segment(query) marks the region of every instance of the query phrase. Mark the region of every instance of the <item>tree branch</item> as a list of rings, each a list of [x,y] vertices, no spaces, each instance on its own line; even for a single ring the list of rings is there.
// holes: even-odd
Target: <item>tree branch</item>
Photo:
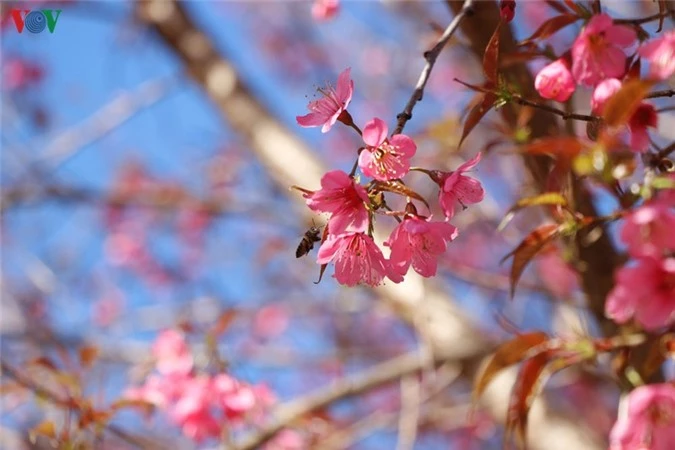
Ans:
[[[392,135],[400,134],[403,130],[406,124],[412,117],[413,110],[417,102],[423,99],[424,90],[429,78],[434,65],[443,48],[444,48],[465,17],[471,15],[473,6],[473,0],[465,0],[463,6],[445,30],[435,45],[423,54],[426,62],[413,92],[408,102],[401,113],[397,114],[397,126]]]

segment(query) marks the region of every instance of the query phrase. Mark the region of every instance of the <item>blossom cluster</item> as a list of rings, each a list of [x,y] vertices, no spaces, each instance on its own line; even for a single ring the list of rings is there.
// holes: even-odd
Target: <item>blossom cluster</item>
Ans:
[[[127,390],[125,397],[131,400],[147,403],[166,413],[171,422],[179,426],[185,436],[197,442],[210,438],[220,438],[232,429],[240,428],[249,422],[262,419],[266,411],[275,401],[273,393],[264,385],[250,385],[226,373],[209,374],[197,373],[191,352],[183,334],[171,329],[161,332],[153,345],[152,351],[155,361],[155,372],[147,377],[144,384]],[[286,430],[276,437],[284,443],[272,440],[266,448],[270,450],[283,448],[290,450],[302,448],[301,436],[291,430]],[[298,445],[290,445],[294,441]]]
[[[535,78],[535,88],[542,97],[562,102],[567,101],[579,85],[593,88],[591,105],[593,114],[601,114],[608,99],[616,93],[630,76],[627,68],[632,60],[625,53],[626,49],[635,48],[638,36],[632,27],[614,23],[611,17],[606,14],[597,14],[592,16],[572,45],[571,50],[558,59],[541,69]],[[636,56],[649,63],[649,77],[655,81],[666,80],[675,73],[675,31],[670,30],[662,35],[640,45]],[[649,142],[647,129],[657,127],[657,114],[654,106],[646,102],[642,102],[632,116],[629,123],[631,149],[638,152],[647,151]]]
[[[663,190],[654,198],[627,214],[625,221],[620,231],[620,237],[625,244],[633,261],[619,270],[616,276],[616,285],[608,296],[606,304],[606,315],[619,323],[625,323],[632,317],[647,330],[656,330],[675,323],[675,232],[675,192],[671,190]]]
[[[339,170],[329,171],[321,178],[321,189],[314,191],[300,188],[309,208],[316,212],[329,214],[326,237],[318,251],[317,263],[323,265],[334,261],[336,281],[348,286],[364,283],[373,286],[379,285],[386,277],[397,284],[403,280],[410,267],[424,277],[434,276],[437,271],[437,259],[447,250],[447,244],[457,238],[458,230],[448,222],[454,215],[458,204],[463,206],[480,202],[485,195],[481,182],[465,174],[480,162],[480,153],[454,171],[448,172],[411,167],[411,160],[418,149],[413,139],[403,134],[388,135],[389,129],[383,119],[375,118],[366,123],[362,131],[354,122],[347,110],[354,91],[354,84],[350,76],[350,69],[346,69],[339,75],[336,86],[319,89],[323,97],[308,104],[309,114],[297,117],[298,124],[305,127],[321,127],[325,134],[338,121],[355,129],[364,139],[351,175]],[[410,198],[422,199],[401,181],[412,170],[426,173],[439,187],[438,202],[445,217],[445,221],[433,221],[431,216],[421,216]],[[406,195],[408,201],[404,211],[386,211],[387,215],[394,215],[400,222],[383,244],[392,251],[387,259],[373,239],[374,215],[387,208],[383,198],[385,191]],[[355,174],[356,167],[372,181],[364,185]]]

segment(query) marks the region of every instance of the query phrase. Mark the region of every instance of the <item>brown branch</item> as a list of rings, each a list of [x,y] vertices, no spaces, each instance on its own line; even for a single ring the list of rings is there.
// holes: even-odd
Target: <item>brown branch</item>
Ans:
[[[643,18],[633,19],[618,19],[614,20],[614,23],[619,24],[636,25],[640,25],[646,23],[663,18],[668,17],[675,10],[668,12],[662,14],[658,13]]]
[[[570,119],[575,120],[591,122],[595,122],[600,120],[600,117],[591,115],[586,115],[566,112],[562,110],[553,107],[545,103],[539,103],[528,100],[517,94],[511,94],[511,99],[516,103],[520,105],[533,107],[559,116],[566,120]]]
[[[675,96],[675,89],[669,89],[671,90],[667,90],[655,91],[650,93],[645,96],[645,99],[664,97],[670,97]]]
[[[258,448],[287,426],[303,417],[327,406],[337,401],[343,400],[400,379],[405,376],[416,373],[428,367],[430,362],[420,357],[419,351],[413,351],[374,366],[355,376],[341,380],[337,383],[309,394],[280,407],[275,419],[246,439],[237,446],[237,450],[252,450]]]
[[[464,4],[433,47],[424,53],[426,63],[423,69],[413,92],[408,102],[401,113],[397,114],[397,126],[392,135],[400,134],[403,130],[406,124],[412,117],[413,110],[417,102],[422,100],[425,88],[430,76],[434,65],[441,52],[461,23],[464,18],[472,14],[473,0],[464,0]]]

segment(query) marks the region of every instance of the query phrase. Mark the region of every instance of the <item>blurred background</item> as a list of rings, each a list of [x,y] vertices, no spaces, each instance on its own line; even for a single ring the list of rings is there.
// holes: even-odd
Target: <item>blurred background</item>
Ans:
[[[536,192],[496,113],[489,114],[458,152],[462,120],[474,94],[453,79],[480,84],[483,71],[464,34],[458,32],[437,61],[424,97],[405,130],[419,145],[414,165],[451,171],[481,150],[484,158],[473,175],[485,185],[486,199],[455,216],[459,236],[441,259],[438,278],[373,289],[339,287],[329,267],[320,285],[314,253],[296,260],[295,249],[313,220],[323,226],[326,218],[309,214],[291,184],[317,190],[322,172],[351,168],[361,139],[339,123],[328,134],[295,123],[320,88],[350,66],[356,90],[349,109],[358,126],[377,116],[393,127],[424,66],[422,53],[433,45],[454,15],[442,1],[343,1],[335,18],[319,21],[312,16],[312,1],[243,1],[145,2],[60,1],[2,2],[1,51],[2,312],[0,322],[3,367],[2,448],[47,448],[45,439],[29,440],[27,431],[47,418],[62,427],[65,410],[6,376],[8,368],[53,386],[53,373],[71,374],[83,393],[99,405],[110,405],[152,370],[151,344],[163,329],[181,329],[188,340],[198,371],[224,371],[248,383],[265,385],[282,404],[398,356],[443,347],[450,353],[443,372],[432,371],[375,386],[351,399],[327,405],[293,425],[305,440],[301,448],[357,448],[482,449],[499,448],[509,385],[501,385],[469,419],[471,373],[493,344],[519,330],[537,329],[561,334],[597,332],[564,251],[552,249],[537,257],[519,284],[516,301],[509,300],[508,266],[499,262],[546,215],[536,210],[520,214],[501,234],[495,231],[505,212],[518,198]],[[612,424],[617,393],[597,371],[576,370],[553,379],[547,392],[556,412],[542,418],[550,427],[532,433],[554,433],[605,436]],[[215,440],[191,441],[165,415],[124,408],[110,422],[160,448],[219,448]],[[54,33],[18,33],[10,14],[11,9],[61,9]],[[520,1],[512,28],[516,40],[529,36],[541,22],[557,13],[546,2]],[[638,18],[657,12],[654,2],[602,2],[614,13]],[[579,21],[548,40],[554,50],[568,48],[582,25]],[[434,201],[436,187],[421,175],[412,180],[419,192]],[[93,448],[135,448],[113,435]],[[427,335],[413,311],[421,311],[437,321]],[[588,112],[588,92],[576,96],[580,112]],[[82,362],[83,349],[94,349],[95,361]],[[396,223],[383,218],[377,225],[391,230]],[[541,58],[528,63],[533,70],[547,62]],[[257,424],[249,424],[240,433],[255,432]]]

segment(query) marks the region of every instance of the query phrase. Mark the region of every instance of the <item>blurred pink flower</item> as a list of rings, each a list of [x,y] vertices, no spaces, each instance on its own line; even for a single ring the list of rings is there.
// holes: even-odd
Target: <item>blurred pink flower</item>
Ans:
[[[606,14],[599,14],[593,16],[576,39],[572,47],[572,72],[577,83],[589,86],[594,86],[604,79],[609,78],[620,78],[625,72],[626,57],[622,48],[630,47],[636,40],[636,32],[628,26],[614,25],[610,16]]]
[[[670,450],[675,448],[675,386],[671,383],[663,383],[641,386],[636,388],[628,394],[626,399],[628,406],[625,414],[617,419],[610,433],[610,450]]]
[[[157,371],[164,375],[179,374],[187,374],[191,372],[193,367],[193,359],[188,346],[184,338],[183,334],[173,329],[169,329],[162,332],[157,338],[152,348],[152,353],[156,360]]]
[[[365,189],[346,173],[338,170],[326,173],[321,180],[321,189],[317,191],[303,194],[310,209],[314,211],[324,212],[332,214],[328,224],[330,233],[335,234],[351,231],[360,232],[366,230],[368,225],[368,212],[365,205],[369,200]]]
[[[360,283],[376,286],[380,284],[389,271],[389,266],[382,253],[371,237],[363,233],[350,232],[340,235],[329,235],[327,239],[320,247],[317,259],[317,264],[325,264],[335,261],[335,277],[339,283],[349,286],[354,286]],[[402,278],[394,276],[394,282],[400,282]]]
[[[649,127],[655,128],[658,123],[658,117],[654,106],[643,101],[634,112],[629,120],[628,127],[630,131],[630,138],[629,145],[634,151],[643,152],[647,150],[649,146],[649,137],[647,129]],[[595,114],[602,114],[606,103],[610,98],[620,90],[622,84],[620,80],[613,78],[608,78],[597,85],[592,95],[591,102],[592,112]]]
[[[653,330],[672,324],[675,320],[675,258],[656,259],[650,257],[637,260],[637,264],[633,266],[624,266],[616,273],[616,285],[608,295],[605,307],[605,315],[619,323],[625,323],[632,317],[647,330]]]
[[[477,153],[475,157],[464,163],[455,171],[449,172],[435,171],[433,178],[438,183],[441,188],[439,194],[439,202],[447,219],[454,217],[456,203],[458,202],[464,206],[477,203],[483,200],[485,192],[479,180],[464,175],[464,173],[475,167],[480,161],[481,157],[481,153]]]
[[[190,378],[185,385],[180,398],[170,409],[170,418],[181,427],[184,435],[195,441],[199,442],[207,438],[220,436],[221,426],[211,412],[210,407],[212,401],[211,384],[209,377],[203,376]]]
[[[662,203],[653,202],[640,207],[632,211],[626,218],[620,233],[620,237],[627,245],[629,253],[634,257],[650,256],[658,258],[666,252],[675,251],[675,212],[668,206]]]
[[[512,21],[515,15],[516,4],[515,0],[500,0],[499,4],[500,12],[500,17],[507,23]]]
[[[638,50],[638,54],[650,63],[650,68],[649,75],[654,78],[661,80],[665,80],[675,73],[675,30],[671,30],[664,33],[661,37],[653,39],[643,44]]]
[[[563,102],[568,100],[574,92],[576,88],[575,82],[569,68],[569,64],[565,59],[561,58],[542,68],[537,75],[535,79],[535,87],[538,92],[543,98],[555,100],[559,102]]]
[[[388,128],[385,122],[377,117],[366,124],[363,131],[363,138],[366,146],[361,152],[358,159],[359,166],[364,174],[369,177],[384,181],[404,177],[410,169],[410,159],[416,152],[416,145],[410,137],[401,134],[395,135],[387,139]]]
[[[323,21],[331,19],[336,15],[339,10],[339,0],[315,0],[311,10],[313,18],[318,21]]]
[[[457,228],[446,222],[431,222],[418,216],[406,216],[402,222],[395,228],[385,245],[391,248],[390,262],[392,271],[398,272],[401,276],[406,274],[411,264],[416,272],[425,277],[430,277],[436,275],[437,269],[437,258],[447,250],[447,243],[455,239],[458,234]]]
[[[562,299],[566,299],[570,297],[572,293],[578,285],[578,274],[563,259],[558,251],[541,252],[537,259],[537,269],[539,276],[545,287],[558,297]]]
[[[288,327],[289,321],[289,315],[287,309],[280,305],[271,304],[259,309],[256,313],[253,320],[253,332],[258,336],[264,338],[272,338],[282,334]]]
[[[25,89],[40,82],[44,75],[43,68],[26,60],[18,58],[5,58],[2,62],[2,73],[1,77],[3,90],[10,91]]]
[[[322,132],[325,133],[333,126],[342,112],[346,110],[352,98],[354,87],[353,80],[350,79],[350,68],[346,68],[338,77],[336,89],[329,85],[319,90],[323,97],[308,104],[308,108],[311,112],[304,116],[297,116],[296,120],[300,126],[307,127],[314,127],[322,125]]]

